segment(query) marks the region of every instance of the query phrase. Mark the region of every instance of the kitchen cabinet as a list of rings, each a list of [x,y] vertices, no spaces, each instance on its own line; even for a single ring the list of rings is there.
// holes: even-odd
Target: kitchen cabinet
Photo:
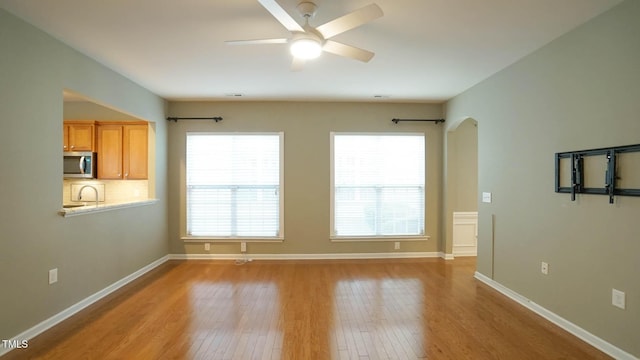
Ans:
[[[65,121],[63,124],[63,151],[71,152],[82,151],[94,151],[94,141],[95,137],[94,126],[95,121]]]
[[[123,125],[105,125],[101,124],[97,126],[97,141],[98,145],[97,149],[98,159],[97,163],[98,169],[98,179],[122,179],[122,157]]]
[[[124,123],[106,122],[102,122],[97,125],[98,159],[98,179],[121,179],[126,180],[143,179],[147,179],[148,175],[148,124],[144,122],[130,122]]]
[[[148,125],[128,125],[123,127],[124,132],[123,137],[123,167],[125,179],[147,179],[148,175]]]

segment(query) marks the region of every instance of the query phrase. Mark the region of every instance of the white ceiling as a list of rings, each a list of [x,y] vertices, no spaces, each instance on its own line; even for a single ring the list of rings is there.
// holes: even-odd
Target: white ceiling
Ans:
[[[98,1],[76,0],[0,0],[0,6],[166,99],[175,100],[197,99],[210,100],[239,99],[228,95],[241,94],[240,100],[307,100],[374,101],[376,95],[385,96],[381,101],[408,102],[440,102],[451,98],[591,18],[618,4],[622,0],[374,0],[385,12],[384,17],[335,37],[339,41],[375,52],[375,56],[368,64],[326,53],[299,72],[290,71],[291,58],[285,45],[229,46],[224,40],[288,37],[288,31],[255,0],[120,0]],[[318,10],[310,25],[316,26],[368,4],[373,0],[315,0]],[[300,0],[277,0],[292,16],[302,22],[295,9]]]

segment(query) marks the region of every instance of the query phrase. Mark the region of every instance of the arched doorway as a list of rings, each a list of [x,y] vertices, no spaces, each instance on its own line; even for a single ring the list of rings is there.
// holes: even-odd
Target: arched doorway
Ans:
[[[478,125],[477,120],[470,118],[465,118],[450,127],[446,134],[446,166],[445,217],[446,221],[445,232],[445,242],[444,246],[445,258],[452,258],[456,256],[475,256],[477,252],[477,227],[478,193]]]

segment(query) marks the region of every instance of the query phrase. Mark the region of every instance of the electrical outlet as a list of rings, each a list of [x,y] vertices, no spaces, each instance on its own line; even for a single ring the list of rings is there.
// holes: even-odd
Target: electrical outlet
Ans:
[[[246,252],[247,250],[246,242],[241,242],[241,252]]]
[[[624,310],[626,306],[625,296],[625,292],[616,289],[612,289],[612,305]]]
[[[209,251],[210,249],[210,243],[205,243],[204,245],[204,249],[205,251]]]
[[[541,273],[545,275],[548,275],[549,267],[548,263],[544,262],[541,262]]]
[[[394,241],[394,249],[396,250],[400,249],[400,242],[396,241],[395,243]]]
[[[49,284],[53,284],[57,282],[58,280],[58,269],[56,268],[54,269],[49,270]]]

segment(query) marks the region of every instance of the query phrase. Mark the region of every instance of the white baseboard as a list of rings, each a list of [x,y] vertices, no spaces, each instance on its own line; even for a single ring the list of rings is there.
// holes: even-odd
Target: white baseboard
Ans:
[[[619,360],[640,360],[640,359],[604,340],[541,306],[535,303],[523,296],[488,277],[476,271],[474,277],[494,289],[523,306],[570,333],[612,357]]]
[[[110,294],[169,260],[169,256],[167,255],[153,262],[97,292],[53,316],[19,334],[9,341],[18,341],[29,340],[49,329]],[[0,347],[0,357],[13,349]]]
[[[454,254],[448,253],[439,252],[439,257],[444,259],[447,260],[454,260]]]
[[[456,248],[454,245],[453,256],[458,257],[459,257],[477,256],[477,250],[474,246],[472,249],[460,248]]]
[[[420,258],[432,258],[441,257],[439,252],[395,252],[393,253],[339,253],[317,254],[172,254],[168,255],[170,260],[232,260],[241,259],[264,260],[323,260],[356,259],[397,259]]]

